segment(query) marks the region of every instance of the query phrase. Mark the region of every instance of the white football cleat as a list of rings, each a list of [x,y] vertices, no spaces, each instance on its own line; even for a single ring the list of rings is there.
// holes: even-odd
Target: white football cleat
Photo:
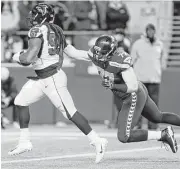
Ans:
[[[96,158],[95,163],[97,164],[98,163],[103,159],[105,152],[108,142],[107,139],[103,138],[100,138],[96,140],[96,142],[89,143],[93,146],[95,146],[96,150]]]
[[[13,149],[8,152],[8,155],[13,156],[14,155],[18,155],[32,150],[33,147],[31,142],[29,140],[27,141],[18,143],[18,145]]]

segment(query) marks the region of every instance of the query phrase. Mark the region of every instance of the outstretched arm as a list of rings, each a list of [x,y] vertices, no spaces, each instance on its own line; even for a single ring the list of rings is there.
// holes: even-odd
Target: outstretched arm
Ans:
[[[66,48],[64,49],[64,53],[68,55],[70,57],[75,59],[80,60],[90,61],[88,54],[88,51],[83,50],[79,50],[77,49],[73,46],[68,44]]]
[[[136,92],[138,89],[138,81],[136,76],[132,67],[131,67],[126,70],[122,72],[122,76],[124,81],[127,86],[127,93]]]

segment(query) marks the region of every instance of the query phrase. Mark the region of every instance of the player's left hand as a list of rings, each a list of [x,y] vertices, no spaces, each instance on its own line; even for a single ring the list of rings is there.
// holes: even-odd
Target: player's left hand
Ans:
[[[108,90],[108,88],[111,89],[113,88],[113,83],[110,79],[104,78],[102,82],[102,86],[106,87]]]
[[[18,52],[13,55],[12,59],[17,62],[20,63],[20,62],[19,58],[21,54],[25,52],[24,50],[19,52]]]
[[[14,61],[19,62],[19,59],[21,52],[18,52],[14,54],[12,58]]]

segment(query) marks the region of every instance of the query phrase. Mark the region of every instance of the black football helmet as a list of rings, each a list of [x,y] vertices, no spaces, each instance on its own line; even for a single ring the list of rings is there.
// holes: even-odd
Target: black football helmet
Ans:
[[[117,47],[117,43],[116,39],[112,36],[108,35],[103,35],[99,37],[96,41],[94,46],[93,47],[93,57],[97,60],[103,61],[107,61],[110,60],[112,55],[111,55],[115,50]]]
[[[33,8],[29,13],[27,18],[26,18],[27,20],[27,24],[29,28],[30,26],[30,28],[38,24],[43,24],[45,22],[49,22],[53,21],[54,17],[54,10],[52,6],[44,3],[39,3],[39,4],[34,6]]]

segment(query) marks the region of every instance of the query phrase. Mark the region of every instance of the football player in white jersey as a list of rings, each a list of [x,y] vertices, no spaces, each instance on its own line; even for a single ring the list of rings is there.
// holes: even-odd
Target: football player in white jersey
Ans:
[[[23,153],[32,149],[32,144],[30,140],[30,136],[28,127],[30,118],[29,107],[32,103],[36,102],[45,96],[47,96],[51,101],[63,114],[67,118],[73,122],[89,139],[92,145],[94,145],[96,149],[96,163],[100,162],[104,155],[105,149],[107,145],[107,140],[104,138],[100,138],[96,132],[92,129],[85,117],[78,112],[75,106],[71,96],[67,88],[67,79],[66,75],[61,68],[63,63],[63,52],[72,57],[77,57],[80,52],[81,55],[88,54],[84,51],[78,50],[72,46],[67,44],[62,29],[58,26],[53,23],[54,16],[54,12],[53,8],[49,5],[42,3],[35,6],[30,12],[27,19],[30,29],[28,34],[29,40],[29,45],[27,51],[19,52],[14,55],[13,59],[23,66],[31,65],[35,71],[36,75],[35,77],[28,77],[29,79],[27,83],[23,86],[20,92],[16,97],[14,102],[17,108],[19,113],[20,133],[20,137],[18,145],[12,150],[7,154],[11,155],[15,155]]]

